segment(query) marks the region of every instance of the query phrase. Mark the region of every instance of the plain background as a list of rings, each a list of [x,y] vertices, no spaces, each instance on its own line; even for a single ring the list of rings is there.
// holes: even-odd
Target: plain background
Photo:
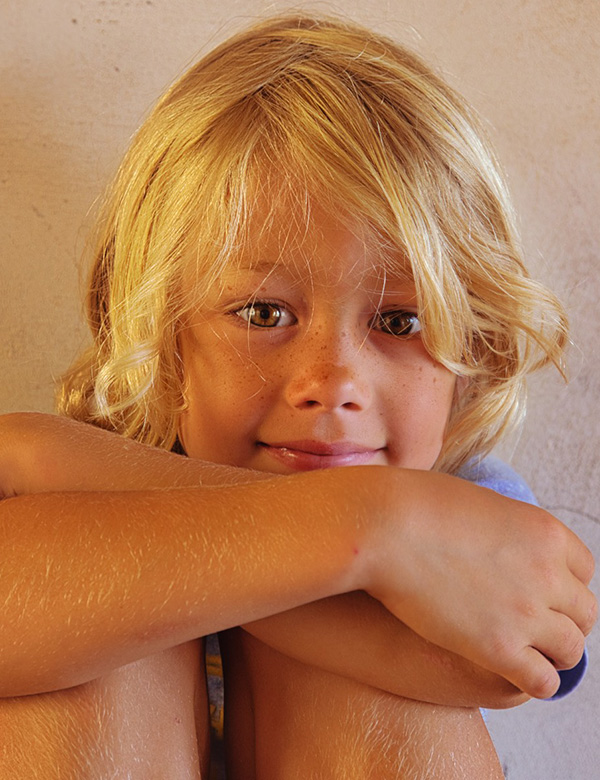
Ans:
[[[286,3],[245,0],[0,0],[0,411],[52,409],[53,383],[86,341],[81,309],[80,258],[96,201],[140,121],[164,87],[203,52],[257,18],[291,7]],[[600,375],[598,360],[600,121],[600,3],[593,0],[354,0],[336,3],[297,3],[294,8],[343,14],[387,34],[419,51],[467,96],[484,117],[505,166],[521,222],[522,233],[530,268],[564,298],[572,318],[571,381],[567,388],[549,372],[531,382],[530,412],[521,437],[503,452],[528,479],[542,502],[577,532],[596,553],[600,552],[600,471],[598,466]],[[597,703],[600,693],[597,632],[589,640],[591,668],[582,687],[562,703],[530,703],[516,711],[490,714],[490,725],[509,780],[575,780],[599,777],[600,754]]]

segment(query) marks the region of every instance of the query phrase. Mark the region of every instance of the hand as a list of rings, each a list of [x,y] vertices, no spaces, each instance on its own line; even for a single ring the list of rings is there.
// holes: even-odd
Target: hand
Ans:
[[[366,589],[407,625],[423,637],[501,676],[532,697],[546,698],[554,694],[560,684],[556,669],[571,668],[581,659],[585,639],[597,617],[597,602],[588,587],[595,567],[590,552],[576,536],[561,523],[542,509],[502,497],[494,492],[443,474],[412,472],[409,480],[399,471],[400,484],[395,494],[388,491],[390,498],[402,505],[403,521],[396,534],[389,519],[382,525],[383,535],[370,563],[372,578]],[[388,518],[393,516],[393,507],[388,507]]]

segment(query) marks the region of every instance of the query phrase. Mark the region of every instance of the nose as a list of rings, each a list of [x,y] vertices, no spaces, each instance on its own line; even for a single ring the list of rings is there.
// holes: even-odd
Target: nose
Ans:
[[[345,343],[343,339],[325,338],[318,344],[319,340],[307,339],[300,350],[295,350],[290,356],[290,373],[285,389],[285,396],[289,405],[296,409],[312,409],[326,411],[340,410],[353,411],[365,410],[370,406],[372,397],[372,376],[368,369],[368,357],[365,353],[368,347],[360,345]]]

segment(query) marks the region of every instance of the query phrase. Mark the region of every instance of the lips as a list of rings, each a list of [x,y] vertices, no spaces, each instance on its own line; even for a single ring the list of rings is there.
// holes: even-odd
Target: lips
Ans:
[[[306,440],[270,443],[259,442],[259,445],[267,455],[291,469],[298,471],[303,471],[355,465],[365,465],[372,461],[375,456],[382,448],[372,447],[346,441],[334,443]]]

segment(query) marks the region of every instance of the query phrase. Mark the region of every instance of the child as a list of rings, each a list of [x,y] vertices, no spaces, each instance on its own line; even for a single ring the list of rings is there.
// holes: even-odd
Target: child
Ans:
[[[4,419],[3,495],[27,494],[0,505],[0,522],[12,555],[3,561],[2,693],[8,695],[52,693],[5,701],[0,713],[5,775],[54,777],[207,777],[206,697],[196,637],[225,628],[230,777],[501,777],[500,768],[476,707],[515,705],[528,695],[550,696],[558,686],[557,669],[575,665],[594,619],[590,555],[575,537],[546,513],[450,477],[471,458],[487,453],[521,410],[524,376],[550,361],[558,365],[566,337],[562,309],[551,294],[527,276],[518,253],[501,178],[468,108],[448,87],[405,50],[364,30],[334,22],[295,18],[268,22],[225,43],[185,75],[160,102],[132,145],[103,214],[89,301],[94,344],[65,381],[61,407],[67,415],[161,449],[151,449],[63,420],[21,417]]]

